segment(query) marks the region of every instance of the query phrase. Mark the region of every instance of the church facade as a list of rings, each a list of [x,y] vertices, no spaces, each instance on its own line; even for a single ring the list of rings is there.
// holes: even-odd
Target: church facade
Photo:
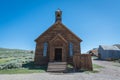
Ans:
[[[42,34],[35,40],[36,43],[35,56],[34,60],[36,65],[47,65],[49,61],[50,62],[66,62],[72,64],[73,64],[73,55],[78,54],[78,53],[81,54],[81,50],[80,43],[83,41],[78,37],[65,26],[62,22],[62,12],[61,10],[57,10],[55,13],[55,23]]]

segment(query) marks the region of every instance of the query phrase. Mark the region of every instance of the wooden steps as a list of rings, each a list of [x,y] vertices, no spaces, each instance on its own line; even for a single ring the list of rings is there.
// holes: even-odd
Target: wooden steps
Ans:
[[[49,62],[48,65],[47,71],[50,72],[65,72],[67,67],[67,62]]]

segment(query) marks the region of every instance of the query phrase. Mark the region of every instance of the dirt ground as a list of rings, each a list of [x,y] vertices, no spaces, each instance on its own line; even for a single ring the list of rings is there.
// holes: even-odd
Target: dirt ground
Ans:
[[[41,73],[25,74],[1,74],[0,76],[0,80],[120,80],[120,63],[118,63],[107,61],[93,60],[93,64],[96,64],[104,67],[105,68],[95,69],[100,72],[95,73],[87,72],[69,73],[50,73],[44,72],[46,73]]]

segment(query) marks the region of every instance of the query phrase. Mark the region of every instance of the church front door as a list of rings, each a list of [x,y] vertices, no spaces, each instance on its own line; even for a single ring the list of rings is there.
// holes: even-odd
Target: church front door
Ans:
[[[55,59],[54,57],[55,61],[60,62],[62,61],[62,48],[55,48]]]

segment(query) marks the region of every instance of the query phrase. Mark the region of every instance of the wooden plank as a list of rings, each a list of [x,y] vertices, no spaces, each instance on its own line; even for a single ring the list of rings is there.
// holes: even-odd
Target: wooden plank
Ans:
[[[93,70],[92,65],[91,55],[89,54],[77,54],[77,53],[73,56],[73,60],[75,69],[79,69],[77,70],[82,69],[89,70]]]
[[[67,63],[65,62],[49,62],[48,65],[47,71],[50,72],[62,72],[66,71],[67,65]]]

